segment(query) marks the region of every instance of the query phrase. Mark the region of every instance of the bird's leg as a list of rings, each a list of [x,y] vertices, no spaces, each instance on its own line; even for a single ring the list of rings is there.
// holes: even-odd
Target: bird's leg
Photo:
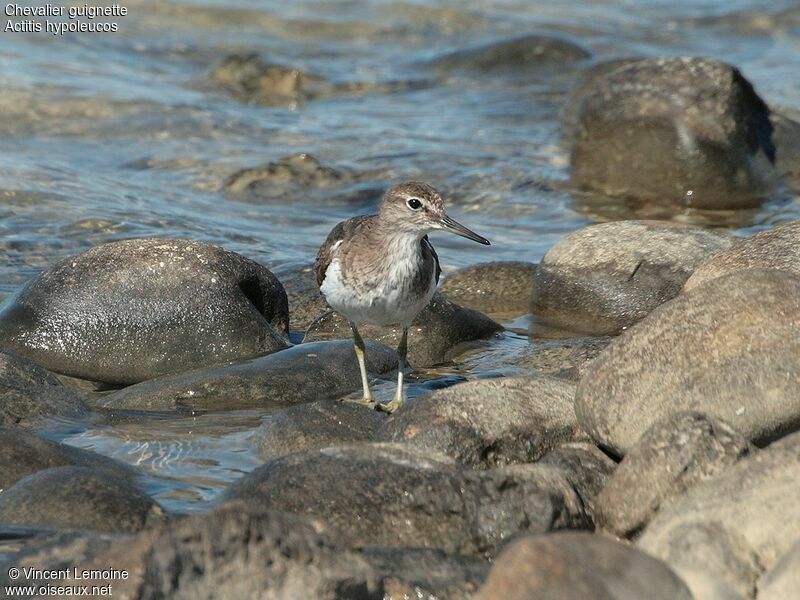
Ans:
[[[402,331],[401,339],[397,349],[398,359],[398,380],[395,398],[387,404],[383,405],[376,405],[379,409],[390,413],[395,411],[402,406],[404,401],[403,386],[403,381],[404,371],[407,353],[407,342],[408,328],[404,327]]]
[[[362,382],[363,395],[363,399],[354,402],[374,407],[375,403],[370,390],[365,361],[365,344],[354,323],[350,322],[354,340],[354,348],[358,360]]]

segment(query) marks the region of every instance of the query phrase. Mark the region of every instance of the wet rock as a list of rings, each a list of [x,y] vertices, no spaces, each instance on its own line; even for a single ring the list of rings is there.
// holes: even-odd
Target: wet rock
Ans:
[[[651,426],[630,450],[598,498],[597,525],[620,536],[630,536],[641,530],[659,510],[670,504],[694,486],[714,476],[754,451],[747,439],[724,422],[696,412],[680,412],[668,416]]]
[[[29,426],[43,417],[50,416],[66,418],[81,418],[88,416],[88,410],[80,399],[60,382],[56,376],[28,359],[8,353],[0,352],[0,424]]]
[[[660,307],[617,339],[592,363],[579,383],[576,398],[576,411],[579,422],[597,443],[620,455],[628,451],[653,423],[671,414],[686,410],[696,410],[725,421],[756,444],[763,444],[797,428],[800,423],[800,399],[796,383],[800,376],[800,277],[773,270],[749,270],[710,281]]]
[[[123,478],[114,476],[103,470],[99,471],[92,467],[78,466],[61,466],[40,471],[22,479],[0,494],[0,521],[9,524],[117,532],[134,532],[165,519],[164,511],[158,504]]]
[[[585,436],[577,423],[573,406],[575,387],[571,382],[545,377],[515,377],[475,380],[436,391],[429,395],[417,398],[387,419],[376,435],[376,440],[409,444],[423,450],[445,454],[466,465],[484,467],[489,467],[511,463],[535,461],[561,443]]]
[[[255,470],[232,485],[223,495],[223,499],[239,499],[255,506],[317,517],[333,527],[353,546],[405,546],[438,548],[446,552],[468,555],[490,555],[507,539],[522,532],[544,532],[567,524],[558,502],[522,477],[496,470],[480,471],[461,468],[447,457],[401,444],[367,444],[363,443],[294,453],[277,459]]]
[[[537,34],[530,34],[515,38],[487,43],[449,53],[433,60],[431,66],[441,71],[462,70],[495,71],[504,70],[535,69],[541,67],[563,66],[567,63],[577,62],[588,58],[592,55],[588,50],[564,38]]]
[[[54,467],[70,465],[85,467],[97,472],[104,472],[123,479],[132,479],[137,473],[134,468],[96,453],[64,444],[46,440],[26,431],[7,427],[0,427],[0,491],[7,489],[23,477],[42,470]]]
[[[290,314],[290,331],[296,331],[305,332],[311,322],[331,309],[322,295],[316,282],[313,263],[274,270],[287,291]]]
[[[366,548],[362,550],[362,557],[382,576],[385,596],[384,600],[406,600],[412,598],[428,599],[445,598],[449,600],[469,600],[485,579],[489,569],[489,563],[481,558],[453,555],[449,555],[439,550],[426,548],[384,548]]]
[[[465,349],[467,344],[491,337],[503,329],[501,325],[479,312],[461,307],[449,301],[437,292],[431,301],[415,318],[409,331],[408,346],[408,360],[411,365],[421,368],[444,362]],[[330,312],[313,321],[306,332],[304,343],[323,339],[339,339],[352,337],[352,332],[346,319],[334,312]],[[365,325],[358,328],[363,338],[377,341],[395,349],[399,343],[401,332],[399,327],[385,327]]]
[[[800,112],[785,113],[779,108],[773,107],[771,117],[774,128],[774,139],[777,150],[776,159],[776,167],[778,171],[790,185],[792,189],[796,191],[800,189]]]
[[[800,540],[792,546],[792,547],[773,567],[762,576],[758,582],[758,590],[757,597],[761,600],[781,600],[792,597],[800,588]]]
[[[796,501],[796,491],[800,482],[800,433],[794,433],[747,457],[711,479],[689,490],[678,500],[658,513],[646,528],[638,542],[640,548],[672,565],[687,582],[699,581],[706,587],[728,587],[743,595],[752,597],[756,579],[762,570],[772,568],[800,537],[800,505]]]
[[[163,375],[272,352],[287,347],[280,335],[288,332],[288,309],[285,291],[269,270],[235,253],[207,244],[183,240],[150,238],[107,243],[60,262],[31,281],[0,311],[0,347],[27,357],[53,371],[77,377],[111,383],[129,384]]]
[[[335,400],[324,400],[311,403],[294,406],[270,416],[256,432],[253,439],[259,455],[265,462],[298,450],[321,448],[347,443],[371,440],[379,426],[383,423],[384,417],[378,412],[357,404]]]
[[[688,291],[712,279],[747,269],[778,269],[800,276],[800,221],[793,221],[756,234],[748,238],[740,239],[730,247],[712,256],[702,263],[685,283],[684,290]]]
[[[352,342],[343,340],[298,345],[286,350],[237,364],[159,378],[128,387],[107,396],[100,405],[107,409],[178,410],[186,409],[225,410],[252,408],[283,408],[291,405],[344,396],[361,388],[360,372]],[[380,344],[368,343],[366,354],[368,372],[374,376],[384,376],[397,369],[397,357],[394,351]]]
[[[610,342],[613,338],[605,337],[577,337],[553,340],[533,340],[515,357],[510,360],[510,364],[531,369],[540,374],[576,381],[580,379],[590,364]]]
[[[126,569],[130,574],[128,579],[115,581],[113,588],[114,597],[195,599],[232,598],[304,598],[363,600],[380,600],[383,596],[379,578],[362,558],[336,542],[335,533],[325,530],[321,523],[300,517],[235,504],[223,506],[216,510],[173,521],[120,541],[107,551],[82,564],[85,569]],[[98,579],[87,579],[76,582],[67,579],[64,584],[101,585],[108,583]]]
[[[654,221],[620,221],[589,226],[565,236],[546,253],[538,267],[534,281],[532,309],[536,320],[547,324],[596,335],[614,334],[638,321],[659,305],[677,295],[685,282],[697,266],[714,253],[729,247],[729,238],[699,228]]]
[[[658,599],[669,600],[692,600],[692,595],[680,579],[663,563],[631,547],[602,536],[575,532],[560,532],[542,536],[527,536],[509,545],[496,560],[484,585],[474,600],[527,600],[531,598],[554,598],[620,600]]]
[[[639,60],[612,70],[588,88],[580,102],[579,118],[571,154],[572,179],[583,188],[614,196],[636,198],[650,202],[706,209],[731,209],[758,205],[769,190],[774,173],[775,150],[769,109],[738,69],[722,62],[698,57],[675,57]]]
[[[467,308],[487,313],[514,312],[526,313],[529,309],[531,297],[531,286],[536,268],[535,264],[531,263],[507,261],[484,263],[460,269],[446,277],[440,288],[441,293],[449,300]]]

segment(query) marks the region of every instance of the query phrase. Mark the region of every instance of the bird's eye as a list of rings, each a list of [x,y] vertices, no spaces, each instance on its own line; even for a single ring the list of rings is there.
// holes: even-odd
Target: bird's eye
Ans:
[[[407,200],[407,205],[410,209],[414,210],[418,210],[422,206],[422,202],[417,198],[411,198]]]

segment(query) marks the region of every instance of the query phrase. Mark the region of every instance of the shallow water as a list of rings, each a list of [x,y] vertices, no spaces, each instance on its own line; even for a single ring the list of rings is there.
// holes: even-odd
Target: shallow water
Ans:
[[[559,112],[579,66],[493,74],[432,72],[422,63],[450,50],[535,31],[567,36],[599,57],[696,54],[719,58],[738,65],[769,103],[800,112],[800,9],[794,1],[764,3],[759,0],[685,2],[660,0],[554,2],[519,0],[470,2],[425,0],[395,3],[371,1],[188,1],[129,2],[118,34],[3,34],[0,38],[0,242],[5,258],[0,264],[0,300],[54,261],[106,241],[141,236],[181,236],[220,244],[272,267],[310,262],[333,223],[375,207],[369,203],[300,193],[262,203],[232,199],[221,191],[222,180],[239,169],[263,164],[296,152],[311,152],[327,165],[356,175],[360,183],[381,188],[410,177],[429,181],[447,192],[451,214],[494,242],[489,249],[446,234],[432,236],[445,270],[489,260],[537,260],[559,237],[591,222],[639,215],[701,223],[745,233],[800,216],[798,198],[778,194],[760,209],[736,214],[665,213],[649,206],[633,211],[605,198],[577,196],[568,187],[567,155],[560,144]],[[265,414],[233,412],[105,425],[52,424],[46,435],[142,466],[151,476],[141,484],[168,508],[189,511],[206,505],[222,487],[258,463],[247,439]],[[373,92],[342,94],[285,107],[250,106],[208,87],[206,76],[219,59],[237,50],[257,52],[267,60],[299,68],[338,83],[359,82],[393,84]],[[513,334],[488,349],[478,350],[411,383],[411,395],[467,377],[496,375],[497,353],[512,353],[526,338]],[[525,316],[504,316],[502,321],[524,332]]]

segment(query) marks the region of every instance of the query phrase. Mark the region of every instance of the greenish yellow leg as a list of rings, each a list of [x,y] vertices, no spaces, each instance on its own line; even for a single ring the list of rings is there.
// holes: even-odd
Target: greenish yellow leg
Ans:
[[[354,344],[355,352],[358,360],[362,382],[363,398],[359,401],[354,401],[360,404],[370,405],[374,407],[375,403],[370,390],[365,361],[365,344],[354,323],[350,321],[350,325],[353,332]]]
[[[400,342],[397,350],[398,358],[398,380],[396,393],[394,399],[386,405],[377,405],[377,409],[389,412],[394,412],[401,407],[404,401],[403,386],[403,381],[407,352],[407,342],[408,328],[403,328]]]

